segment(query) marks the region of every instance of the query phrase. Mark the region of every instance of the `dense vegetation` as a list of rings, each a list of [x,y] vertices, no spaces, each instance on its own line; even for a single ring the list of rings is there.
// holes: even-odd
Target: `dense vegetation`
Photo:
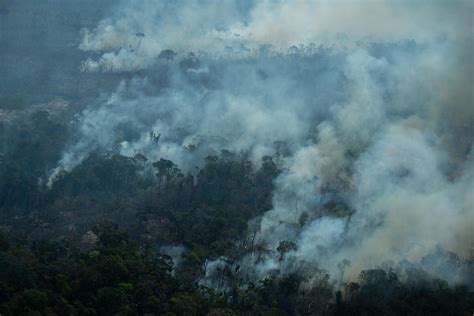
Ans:
[[[203,286],[186,285],[185,274],[172,272],[172,264],[169,257],[157,254],[153,249],[130,239],[126,233],[110,222],[103,222],[94,226],[90,234],[98,237],[96,244],[85,253],[64,240],[46,240],[35,242],[29,246],[13,244],[3,236],[0,242],[0,261],[3,268],[0,272],[1,301],[0,312],[4,315],[132,315],[141,314],[174,315],[304,315],[324,314],[347,315],[361,314],[378,315],[382,314],[459,315],[472,310],[472,296],[465,287],[449,288],[444,282],[438,281],[435,287],[414,287],[399,282],[395,274],[381,270],[370,270],[361,272],[358,283],[349,283],[343,291],[333,292],[327,275],[322,274],[319,283],[310,289],[301,289],[300,285],[303,280],[297,275],[292,274],[280,279],[268,278],[256,284],[251,284],[246,288],[236,288],[226,293],[217,293],[211,289]],[[198,254],[194,251],[189,254],[189,269],[193,267],[193,260],[197,260]]]
[[[281,274],[245,284],[233,277],[234,272],[224,268],[216,278],[231,281],[225,291],[218,291],[198,281],[203,277],[206,260],[225,255],[230,260],[237,259],[248,250],[248,221],[270,209],[273,181],[280,172],[274,160],[279,158],[266,156],[258,168],[247,159],[245,153],[235,154],[226,151],[207,158],[202,168],[193,175],[183,174],[172,161],[161,159],[152,163],[140,155],[131,158],[113,154],[95,152],[70,172],[63,172],[50,189],[43,180],[39,180],[58,158],[71,127],[44,110],[30,113],[29,120],[2,122],[3,142],[7,146],[2,157],[2,176],[0,180],[1,235],[0,242],[0,314],[5,315],[133,315],[141,314],[174,315],[367,315],[394,314],[428,315],[468,315],[474,311],[474,294],[466,287],[449,287],[445,281],[420,277],[422,273],[413,270],[409,279],[400,280],[394,272],[377,269],[361,271],[357,282],[336,285],[325,271],[312,271],[313,281],[309,286],[304,276],[296,273]],[[182,245],[184,250],[179,256],[180,265],[174,265],[171,257],[159,252],[162,245]],[[276,251],[282,256],[295,246],[291,241],[282,241]]]

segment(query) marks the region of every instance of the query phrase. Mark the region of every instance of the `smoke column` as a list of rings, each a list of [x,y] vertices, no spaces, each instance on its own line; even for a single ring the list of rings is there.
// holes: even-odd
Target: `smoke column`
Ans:
[[[472,259],[474,235],[474,154],[472,148],[474,132],[473,73],[473,4],[469,1],[281,1],[231,2],[189,1],[168,3],[145,1],[121,2],[94,29],[82,29],[79,49],[96,55],[82,62],[82,71],[130,73],[133,78],[122,82],[115,92],[90,106],[79,117],[78,135],[65,151],[50,179],[50,186],[61,169],[71,170],[94,150],[115,151],[128,156],[141,153],[153,160],[161,158],[171,159],[187,172],[202,164],[205,157],[221,150],[246,151],[257,165],[263,155],[279,155],[278,163],[283,171],[276,181],[272,210],[252,221],[255,243],[273,251],[264,255],[253,252],[238,260],[245,278],[261,278],[274,272],[286,273],[305,267],[323,269],[348,279],[355,278],[361,269],[409,262],[454,283],[472,281],[472,266],[459,268],[440,263],[444,252],[454,252],[463,260]],[[275,251],[282,240],[292,241],[296,246],[280,258]],[[131,126],[137,135],[125,139],[118,137],[116,131],[123,126]],[[221,258],[207,265],[207,277],[212,278],[213,269],[227,263]],[[287,150],[283,156],[277,144],[285,144]],[[342,270],[340,262],[351,261]]]

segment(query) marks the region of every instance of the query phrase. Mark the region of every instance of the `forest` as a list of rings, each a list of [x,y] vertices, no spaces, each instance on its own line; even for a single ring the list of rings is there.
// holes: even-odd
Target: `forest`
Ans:
[[[472,3],[468,1],[394,2],[254,1],[138,1],[133,4],[126,1],[0,1],[0,315],[474,315],[474,131]]]
[[[116,154],[92,154],[71,172],[62,174],[51,189],[38,186],[35,175],[40,175],[61,148],[61,139],[67,139],[68,127],[49,117],[46,112],[32,112],[27,125],[24,117],[12,127],[19,139],[9,139],[12,148],[2,158],[3,177],[1,181],[2,229],[0,244],[2,315],[130,315],[139,314],[178,315],[339,315],[367,314],[461,315],[472,310],[474,295],[468,286],[449,287],[447,281],[429,276],[417,267],[408,268],[406,279],[400,280],[394,270],[375,269],[363,270],[354,282],[335,284],[325,270],[311,270],[313,280],[309,288],[304,275],[297,272],[282,275],[277,271],[265,278],[242,286],[243,279],[238,274],[239,267],[222,266],[217,268],[213,277],[217,287],[202,282],[209,259],[224,256],[230,263],[249,251],[263,258],[273,252],[283,256],[297,246],[291,241],[281,240],[277,249],[267,249],[263,244],[251,244],[248,221],[270,209],[274,180],[281,172],[271,156],[264,156],[258,170],[243,154],[237,155],[224,151],[217,156],[208,156],[204,165],[195,176],[183,174],[172,161],[162,159],[151,163],[156,177],[144,178],[142,173],[147,161],[144,156],[127,157]],[[321,211],[332,213],[345,206],[327,202]],[[159,245],[180,244],[181,251],[168,252]],[[469,265],[454,254],[449,254],[449,260],[458,265]],[[301,215],[298,225],[303,225],[308,216]],[[223,283],[227,284],[224,291],[220,291]]]

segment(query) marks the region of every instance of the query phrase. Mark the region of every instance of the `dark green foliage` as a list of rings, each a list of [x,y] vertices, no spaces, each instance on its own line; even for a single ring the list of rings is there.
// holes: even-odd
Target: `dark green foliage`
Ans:
[[[369,270],[360,272],[359,283],[348,283],[343,291],[335,292],[328,275],[321,271],[314,271],[309,278],[296,273],[268,278],[255,285],[250,284],[245,288],[235,287],[223,293],[217,293],[211,289],[187,283],[188,276],[180,270],[173,276],[170,258],[158,254],[151,248],[132,240],[116,225],[110,222],[102,222],[93,228],[100,240],[95,249],[83,254],[67,242],[41,241],[31,246],[8,245],[0,250],[0,260],[2,268],[0,275],[0,314],[5,315],[140,315],[144,314],[167,315],[388,315],[461,315],[472,313],[474,306],[474,295],[465,287],[448,288],[444,282],[436,282],[426,287],[414,287],[400,281],[393,271]],[[187,268],[200,267],[206,256],[206,250],[195,244],[185,256]]]
[[[55,162],[60,158],[61,150],[69,136],[69,128],[65,125],[61,124],[46,111],[38,111],[32,113],[29,118],[20,117],[8,123],[0,122],[0,141],[3,145],[0,149],[0,208],[16,208],[31,209],[41,205],[41,194],[38,184],[38,179],[44,179],[46,170],[54,167]]]
[[[11,248],[0,253],[0,258],[3,262],[14,261],[17,269],[22,266],[31,274],[31,281],[22,283],[19,275],[10,278],[5,272],[0,275],[2,294],[1,310],[15,315],[34,311],[41,313],[51,313],[62,314],[66,311],[71,312],[81,310],[86,314],[113,315],[117,313],[134,314],[138,311],[161,313],[166,305],[160,304],[151,304],[153,297],[161,302],[168,301],[179,289],[177,282],[171,275],[171,267],[169,262],[149,249],[141,248],[114,225],[105,224],[95,228],[101,238],[101,242],[95,250],[83,255],[69,245],[63,244],[60,248],[66,251],[57,251],[57,246],[48,241],[42,242],[42,246],[36,246],[34,253],[23,247]],[[147,297],[141,297],[147,292]]]
[[[54,184],[50,193],[52,199],[56,199],[64,197],[75,197],[82,196],[86,198],[102,199],[116,195],[120,195],[133,193],[133,189],[138,189],[144,186],[144,182],[137,174],[139,167],[135,159],[117,155],[105,155],[92,154],[76,168],[72,172],[63,174]]]
[[[357,283],[342,284],[344,269],[350,264],[347,260],[338,265],[342,275],[336,285],[324,271],[316,271],[287,274],[282,271],[255,283],[243,284],[239,277],[237,260],[250,250],[256,254],[258,262],[277,250],[281,261],[298,248],[293,240],[282,240],[276,249],[270,249],[267,244],[248,241],[249,231],[248,222],[272,208],[274,181],[280,172],[272,157],[264,156],[258,169],[244,155],[223,151],[217,156],[209,156],[196,174],[184,174],[174,162],[164,159],[152,162],[140,155],[129,157],[99,151],[90,155],[70,172],[61,172],[50,190],[46,185],[46,177],[58,159],[69,133],[68,127],[45,111],[36,111],[24,123],[0,125],[0,137],[5,147],[0,154],[0,315],[311,315],[472,315],[474,311],[474,297],[467,287],[449,287],[444,281],[427,278],[409,270],[403,283],[392,270],[362,270]],[[228,264],[216,272],[219,285],[227,284],[222,294],[199,284],[206,262],[223,256]],[[183,245],[184,251],[174,269],[171,257],[157,253],[161,245]],[[327,202],[321,210],[335,216],[346,216],[352,212],[344,203]],[[138,137],[126,126],[120,126],[118,139],[129,139]],[[311,215],[303,212],[295,225],[306,226]],[[288,144],[278,143],[277,157],[287,155]],[[160,136],[152,135],[157,143]],[[455,264],[460,258],[452,257]]]
[[[338,292],[336,301],[335,310],[336,314],[341,315],[362,315],[366,314],[371,315],[466,315],[474,312],[474,295],[468,291],[466,287],[459,287],[450,288],[440,283],[439,285],[433,284],[422,286],[411,286],[404,282],[399,281],[396,274],[391,271],[377,270],[366,270],[361,272],[359,277],[360,283],[349,283],[345,288],[344,293]]]

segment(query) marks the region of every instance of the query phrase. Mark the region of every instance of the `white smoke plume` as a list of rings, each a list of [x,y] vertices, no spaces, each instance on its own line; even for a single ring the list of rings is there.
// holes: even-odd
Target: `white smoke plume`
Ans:
[[[276,154],[275,141],[285,141],[291,153],[280,161],[283,172],[276,181],[272,209],[258,219],[254,243],[260,248],[240,259],[241,273],[259,279],[277,270],[292,271],[302,264],[329,270],[334,276],[341,272],[337,265],[347,259],[345,278],[353,278],[363,269],[406,260],[420,265],[429,272],[441,274],[452,282],[467,281],[464,273],[441,271],[423,259],[443,249],[472,260],[474,236],[474,156],[472,147],[474,134],[473,67],[473,4],[468,1],[259,1],[255,3],[225,2],[168,2],[140,1],[120,3],[114,13],[100,22],[95,29],[82,31],[80,49],[99,53],[98,58],[85,60],[84,71],[134,71],[147,68],[150,72],[123,83],[104,103],[82,112],[79,137],[65,152],[60,164],[69,171],[95,149],[112,150],[131,156],[139,152],[154,160],[161,158],[171,159],[188,172],[201,163],[206,155],[224,149],[249,152],[255,163],[265,154]],[[146,93],[155,84],[147,79],[154,72],[167,72],[169,81],[156,93]],[[139,131],[138,136],[120,140],[116,130],[125,124]],[[208,277],[228,262],[224,257],[208,264]],[[285,239],[295,244],[284,256],[277,254],[278,244]]]
[[[120,4],[113,16],[105,19],[93,30],[83,29],[80,50],[102,52],[101,56],[98,60],[89,59],[83,65],[85,70],[128,71],[149,67],[154,64],[162,51],[169,49],[179,52],[193,52],[213,56],[239,57],[255,55],[265,47],[271,46],[274,51],[286,53],[289,48],[303,48],[310,51],[316,46],[351,46],[360,41],[372,40],[381,42],[411,39],[421,42],[429,41],[438,36],[446,36],[458,40],[464,40],[463,36],[472,30],[472,11],[472,4],[468,1],[403,1],[395,2],[387,0],[375,1],[327,1],[323,0],[305,1],[258,1],[254,3],[243,1],[228,1],[220,2],[208,1],[158,2],[149,0],[137,1],[132,5],[125,1]]]

